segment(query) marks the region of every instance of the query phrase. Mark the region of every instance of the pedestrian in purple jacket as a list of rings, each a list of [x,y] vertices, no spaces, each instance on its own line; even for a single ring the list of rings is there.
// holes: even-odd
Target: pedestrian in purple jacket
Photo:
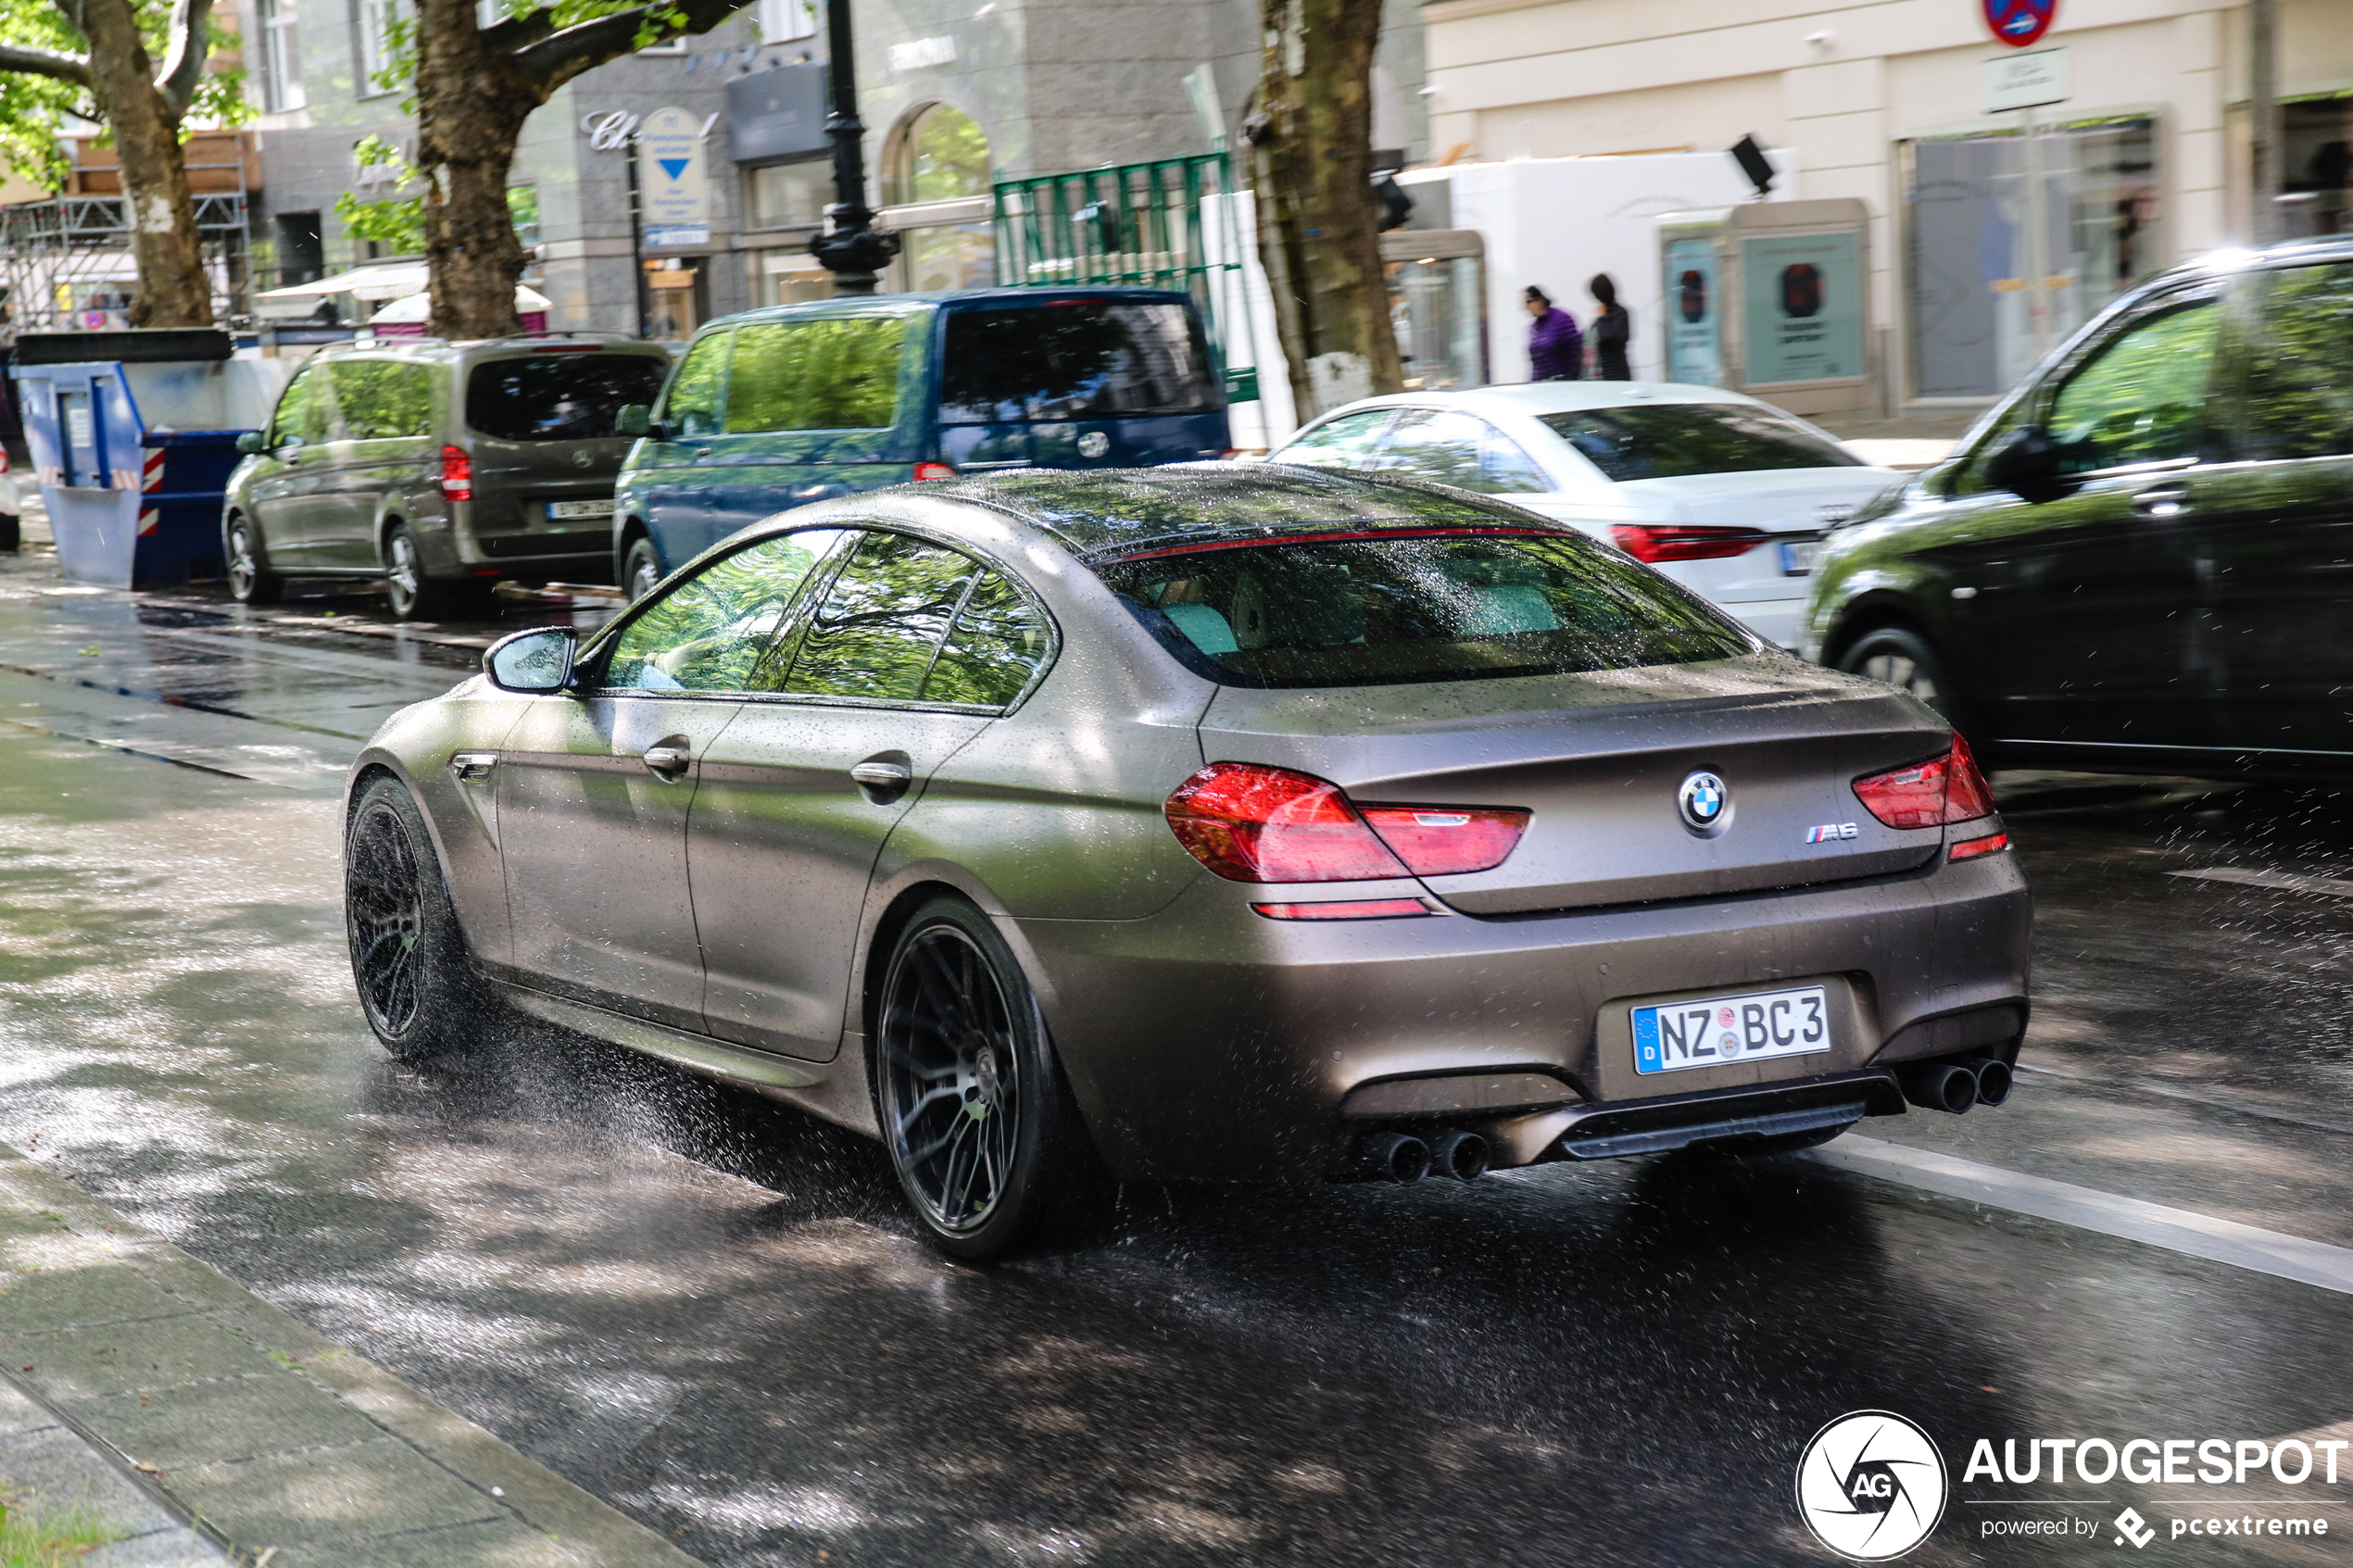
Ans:
[[[1582,374],[1583,350],[1581,331],[1569,314],[1554,307],[1548,295],[1541,288],[1531,285],[1525,290],[1526,304],[1532,320],[1529,344],[1532,381],[1578,380]]]

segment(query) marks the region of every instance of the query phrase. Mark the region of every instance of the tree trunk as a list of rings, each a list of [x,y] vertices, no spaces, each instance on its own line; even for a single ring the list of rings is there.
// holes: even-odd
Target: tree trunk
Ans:
[[[479,339],[520,332],[514,294],[528,259],[514,232],[506,192],[517,144],[527,116],[546,100],[546,91],[517,71],[509,54],[484,46],[472,0],[419,0],[417,78],[419,115],[418,169],[424,179],[424,232],[430,270],[430,332],[451,339]]]
[[[131,0],[84,0],[81,25],[89,41],[93,92],[116,142],[124,192],[123,204],[139,282],[128,317],[133,327],[202,327],[213,324],[211,298],[179,134],[179,119],[156,83]]]
[[[1258,133],[1262,256],[1276,296],[1277,323],[1302,420],[1358,396],[1402,390],[1402,368],[1378,250],[1377,207],[1370,182],[1371,69],[1380,26],[1380,0],[1262,0],[1265,48],[1260,97],[1265,122]]]

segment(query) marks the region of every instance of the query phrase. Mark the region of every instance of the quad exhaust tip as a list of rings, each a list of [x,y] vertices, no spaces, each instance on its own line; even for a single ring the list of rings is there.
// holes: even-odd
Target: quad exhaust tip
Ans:
[[[1952,1059],[1908,1063],[1897,1067],[1898,1082],[1906,1099],[1916,1106],[1959,1114],[1978,1104],[1997,1108],[2008,1098],[2014,1084],[2014,1072],[2007,1062],[1989,1056],[1965,1056]]]
[[[1488,1171],[1491,1155],[1489,1142],[1478,1134],[1456,1129],[1441,1130],[1428,1139],[1399,1132],[1381,1132],[1367,1135],[1358,1148],[1358,1173],[1370,1179],[1407,1185],[1431,1175],[1465,1181],[1475,1180]]]
[[[1422,1139],[1404,1134],[1383,1132],[1369,1135],[1361,1146],[1360,1158],[1365,1173],[1373,1178],[1401,1184],[1416,1183],[1430,1173],[1431,1160],[1429,1148]]]

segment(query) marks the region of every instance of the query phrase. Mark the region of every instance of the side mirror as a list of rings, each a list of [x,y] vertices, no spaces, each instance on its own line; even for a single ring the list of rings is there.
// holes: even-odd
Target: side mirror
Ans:
[[[551,695],[567,689],[571,684],[577,636],[573,628],[552,627],[522,631],[500,640],[484,653],[484,668],[491,682],[501,690],[526,695]]]
[[[652,425],[650,406],[632,404],[622,406],[616,412],[614,420],[615,428],[619,433],[630,436],[644,436],[649,433]]]
[[[2066,491],[2060,470],[2059,453],[2045,430],[2035,425],[2023,425],[2002,437],[1987,458],[1984,476],[1991,484],[2014,493],[2033,504],[2057,498]]]
[[[235,450],[242,455],[258,455],[268,450],[265,433],[258,431],[249,431],[239,433],[235,441]]]

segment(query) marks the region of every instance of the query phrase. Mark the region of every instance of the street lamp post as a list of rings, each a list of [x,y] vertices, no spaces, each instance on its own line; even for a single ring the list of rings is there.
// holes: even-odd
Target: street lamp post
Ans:
[[[825,210],[829,227],[810,241],[810,252],[835,275],[836,295],[863,295],[875,293],[877,273],[900,251],[898,235],[873,228],[874,210],[866,205],[862,147],[863,127],[857,111],[852,29],[849,0],[827,0],[831,102],[825,130],[834,145],[836,202]]]

